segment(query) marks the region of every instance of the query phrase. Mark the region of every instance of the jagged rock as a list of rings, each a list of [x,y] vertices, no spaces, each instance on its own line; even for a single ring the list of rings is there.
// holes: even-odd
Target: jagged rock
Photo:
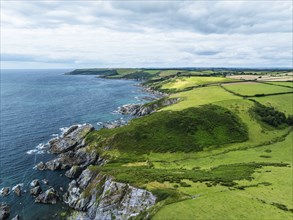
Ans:
[[[36,197],[35,202],[37,203],[52,204],[56,204],[59,197],[59,196],[56,190],[52,188],[51,188],[47,190],[43,193],[42,193]]]
[[[37,186],[31,189],[30,190],[30,194],[34,196],[38,196],[42,191],[41,187],[39,186]]]
[[[90,197],[82,197],[81,194],[82,192],[95,177],[96,173],[88,169],[85,169],[81,174],[77,180],[74,180],[69,183],[68,189],[66,193],[64,194],[63,198],[64,202],[68,204],[71,207],[75,208],[76,210],[85,211],[86,207],[90,200]]]
[[[73,180],[70,184],[65,201],[70,206],[77,210],[86,211],[86,213],[79,212],[75,212],[74,216],[71,216],[70,219],[87,219],[113,219],[113,215],[117,219],[129,219],[130,217],[134,217],[147,210],[155,204],[156,198],[152,193],[145,190],[136,188],[124,183],[114,182],[111,177],[100,174],[99,173],[95,178],[91,180],[86,189],[87,194],[84,194],[82,189],[79,184],[79,180]]]
[[[48,169],[49,170],[54,170],[67,169],[73,166],[75,166],[86,167],[97,162],[98,158],[99,158],[97,153],[95,152],[87,152],[87,150],[83,148],[82,148],[75,151],[70,151],[63,153],[59,154],[57,158],[47,162],[45,164],[42,168],[44,170]]]
[[[152,113],[152,112],[156,111],[157,108],[170,105],[175,103],[179,101],[179,98],[169,98],[171,99],[164,98],[156,103],[146,104],[148,105],[142,104],[127,104],[122,106],[118,108],[118,112],[124,115],[129,115],[141,117]]]
[[[12,190],[17,196],[21,196],[22,191],[21,190],[21,186],[23,185],[20,184],[18,184],[12,188]]]
[[[111,129],[119,127],[121,127],[127,124],[127,122],[122,119],[118,120],[117,120],[109,122],[103,123],[103,128]]]
[[[93,130],[95,130],[93,126],[89,124],[86,124],[82,125],[74,125],[69,128],[61,137],[55,138],[50,141],[49,142],[50,146],[49,148],[50,152],[55,153],[62,153],[66,152],[75,148],[77,148],[84,144],[83,139],[87,134]]]
[[[36,166],[37,169],[40,170],[45,170],[46,169],[46,165],[41,161],[42,162],[39,162]]]
[[[35,187],[40,185],[40,183],[38,179],[34,179],[36,180],[33,180],[30,184],[31,187]]]
[[[9,195],[10,191],[9,187],[3,187],[0,191],[0,195],[4,197],[8,195]]]
[[[76,178],[82,173],[83,170],[84,169],[78,166],[72,166],[71,169],[66,172],[65,175],[66,176],[69,178],[75,179]]]
[[[20,220],[20,216],[18,215],[15,216],[15,217],[10,220]]]
[[[57,170],[61,169],[61,164],[58,159],[54,159],[54,160],[49,161],[45,163],[45,169],[51,170],[54,171],[52,170]]]
[[[80,188],[83,190],[85,189],[93,178],[95,178],[96,174],[96,172],[92,171],[88,168],[87,169],[83,171],[77,180],[78,183]]]
[[[10,208],[7,204],[3,203],[0,203],[0,220],[4,220],[8,218],[10,214]]]
[[[49,181],[47,179],[43,179],[42,182],[46,185],[48,185]]]

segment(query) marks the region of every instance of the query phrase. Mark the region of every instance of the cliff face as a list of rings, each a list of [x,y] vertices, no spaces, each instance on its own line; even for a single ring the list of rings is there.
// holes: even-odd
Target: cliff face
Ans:
[[[147,210],[155,204],[156,198],[151,192],[131,186],[128,184],[117,182],[107,175],[97,174],[89,169],[86,169],[77,180],[73,180],[69,185],[68,191],[64,196],[64,201],[74,209],[79,211],[74,213],[70,218],[75,220],[80,219],[101,220],[120,219],[122,220],[137,216],[141,213]]]

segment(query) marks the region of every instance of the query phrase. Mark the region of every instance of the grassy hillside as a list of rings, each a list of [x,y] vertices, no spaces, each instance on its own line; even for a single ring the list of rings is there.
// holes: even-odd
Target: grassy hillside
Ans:
[[[282,87],[274,85],[267,84],[261,83],[252,82],[249,82],[245,83],[237,83],[225,84],[224,87],[225,88],[230,91],[234,93],[238,94],[242,96],[250,96],[261,95],[265,94],[265,95],[269,94],[282,93],[288,93],[293,92],[293,90],[292,88]]]
[[[178,69],[167,72],[152,70],[151,74],[161,77],[161,73],[166,74],[162,79],[149,80],[146,84],[171,92],[168,98],[180,98],[180,101],[172,105],[160,108],[157,112],[150,115],[132,120],[129,124],[123,127],[96,131],[87,136],[88,149],[97,151],[109,161],[104,167],[94,166],[90,168],[113,176],[117,181],[126,182],[136,186],[150,190],[157,196],[157,203],[150,213],[152,219],[293,219],[292,151],[293,137],[292,126],[286,121],[293,112],[292,89],[285,84],[275,85],[260,83],[243,82],[231,83],[230,79],[222,77],[194,77],[178,76]],[[280,118],[282,119],[279,124],[269,123]],[[125,70],[122,74],[132,74],[130,70]],[[260,110],[255,110],[258,105]]]

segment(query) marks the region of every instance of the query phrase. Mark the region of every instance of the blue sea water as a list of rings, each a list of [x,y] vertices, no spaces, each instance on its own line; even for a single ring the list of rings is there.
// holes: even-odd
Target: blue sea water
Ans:
[[[61,132],[60,128],[69,126],[73,124],[92,123],[96,128],[100,128],[97,123],[111,121],[125,117],[118,114],[112,113],[120,106],[124,104],[142,102],[144,96],[150,96],[137,87],[137,82],[129,80],[113,80],[97,78],[94,76],[77,76],[63,75],[70,70],[1,70],[1,102],[0,161],[0,189],[3,187],[12,187],[19,183],[23,184],[23,190],[27,190],[22,196],[18,197],[13,193],[6,197],[0,197],[0,202],[5,202],[9,204],[11,208],[11,218],[18,214],[23,219],[33,220],[36,219],[59,219],[56,213],[67,209],[67,206],[61,202],[55,205],[35,204],[33,198],[29,193],[29,184],[33,179],[37,178],[41,180],[45,178],[49,180],[49,184],[56,189],[63,187],[65,190],[69,180],[63,176],[64,171],[38,171],[32,168],[40,161],[46,161],[53,158],[54,156],[43,151],[39,147]],[[46,189],[46,185],[42,185],[43,189]]]

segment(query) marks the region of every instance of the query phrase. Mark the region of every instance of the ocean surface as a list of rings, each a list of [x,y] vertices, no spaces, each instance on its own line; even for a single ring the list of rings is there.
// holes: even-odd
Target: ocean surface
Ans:
[[[1,124],[0,151],[0,189],[3,187],[10,187],[10,189],[17,184],[23,184],[22,188],[25,192],[19,198],[12,192],[6,197],[0,197],[0,202],[5,202],[9,204],[11,209],[11,219],[17,214],[23,219],[31,220],[42,219],[59,219],[57,212],[64,211],[68,209],[66,205],[61,202],[55,205],[38,204],[34,203],[34,199],[29,193],[29,184],[34,179],[45,179],[49,180],[49,184],[59,191],[62,195],[65,192],[69,180],[64,176],[64,171],[38,171],[33,167],[41,161],[45,162],[56,157],[48,153],[43,147],[51,138],[61,134],[64,129],[73,124],[91,123],[99,130],[101,122],[113,121],[121,119],[129,121],[129,117],[115,113],[118,107],[124,104],[144,102],[144,97],[152,95],[143,92],[136,81],[126,80],[115,80],[103,79],[92,76],[77,76],[63,75],[70,70],[1,70],[1,100],[0,119]],[[43,190],[47,188],[41,183]],[[64,188],[64,192],[60,190],[60,186]]]

